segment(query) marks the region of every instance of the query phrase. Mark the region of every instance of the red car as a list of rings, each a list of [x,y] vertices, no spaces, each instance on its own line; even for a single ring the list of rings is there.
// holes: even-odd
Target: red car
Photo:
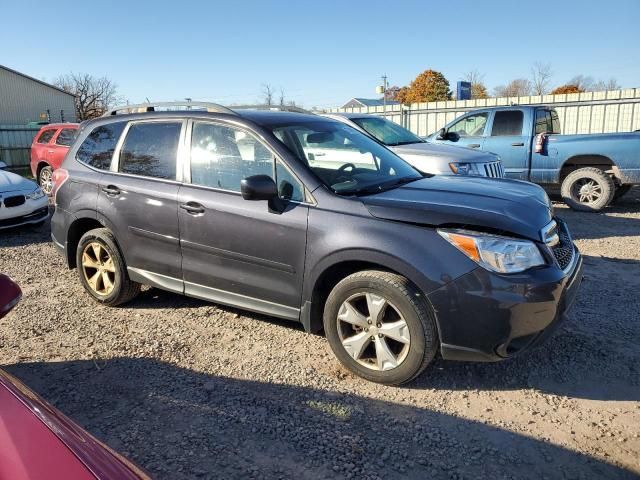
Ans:
[[[77,123],[62,123],[58,124],[50,124],[43,126],[34,138],[31,148],[31,158],[30,165],[32,174],[42,189],[47,195],[51,195],[52,185],[52,174],[55,169],[59,168],[77,133],[79,126]]]
[[[0,479],[21,480],[113,480],[149,480],[148,475],[139,468],[92,436],[9,374],[0,370]],[[21,291],[17,284],[5,275],[0,274],[0,318],[4,317],[20,300]]]

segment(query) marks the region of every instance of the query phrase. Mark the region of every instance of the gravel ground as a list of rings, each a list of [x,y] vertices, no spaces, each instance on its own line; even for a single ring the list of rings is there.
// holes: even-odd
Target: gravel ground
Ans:
[[[601,214],[575,213],[558,204],[558,214],[566,219],[585,258],[586,280],[569,320],[546,344],[522,357],[498,364],[464,364],[437,360],[418,380],[403,388],[384,387],[356,378],[339,366],[322,336],[308,335],[297,325],[150,289],[124,309],[97,306],[83,291],[75,272],[67,270],[48,238],[48,226],[0,233],[0,270],[14,277],[24,289],[24,299],[12,314],[0,322],[0,363],[78,423],[161,479],[206,478],[417,478],[636,478],[640,473],[640,189],[635,189],[618,205]]]

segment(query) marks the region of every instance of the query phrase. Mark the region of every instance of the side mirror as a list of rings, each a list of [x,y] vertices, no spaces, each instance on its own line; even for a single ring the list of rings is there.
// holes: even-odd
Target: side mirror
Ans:
[[[273,179],[267,175],[254,175],[241,180],[241,193],[244,199],[256,201],[261,200],[270,200],[277,196],[278,194],[276,185]]]
[[[437,137],[436,135],[436,140],[446,140],[447,133],[445,129],[446,128],[441,128],[438,132]]]
[[[0,170],[6,170],[8,167],[6,163],[1,161],[0,162]]]

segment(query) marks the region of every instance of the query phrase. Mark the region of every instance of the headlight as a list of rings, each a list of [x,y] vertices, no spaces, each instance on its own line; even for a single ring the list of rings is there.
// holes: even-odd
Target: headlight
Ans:
[[[471,259],[483,267],[491,271],[501,273],[518,273],[533,267],[546,264],[537,246],[531,241],[501,236],[462,230],[438,230],[439,234]]]
[[[26,199],[31,200],[36,200],[41,198],[45,196],[45,194],[40,187],[37,187],[32,193],[25,195]]]
[[[468,175],[471,173],[472,167],[471,169],[471,164],[467,163],[459,162],[453,162],[449,163],[450,168],[454,174],[464,175]]]

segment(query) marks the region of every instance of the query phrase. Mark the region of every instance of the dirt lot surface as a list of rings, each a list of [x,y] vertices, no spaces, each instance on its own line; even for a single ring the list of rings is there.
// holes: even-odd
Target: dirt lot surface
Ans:
[[[463,364],[437,360],[417,381],[403,388],[382,387],[352,376],[339,366],[323,337],[305,334],[297,325],[149,289],[124,309],[97,306],[82,290],[75,271],[68,271],[48,238],[48,227],[0,233],[0,270],[11,275],[24,287],[24,299],[14,312],[0,322],[0,364],[101,439],[161,479],[206,478],[536,478],[637,478],[640,470],[640,188],[603,214],[575,213],[558,204],[558,214],[567,221],[585,258],[586,280],[569,320],[545,345],[521,357],[498,364]]]

